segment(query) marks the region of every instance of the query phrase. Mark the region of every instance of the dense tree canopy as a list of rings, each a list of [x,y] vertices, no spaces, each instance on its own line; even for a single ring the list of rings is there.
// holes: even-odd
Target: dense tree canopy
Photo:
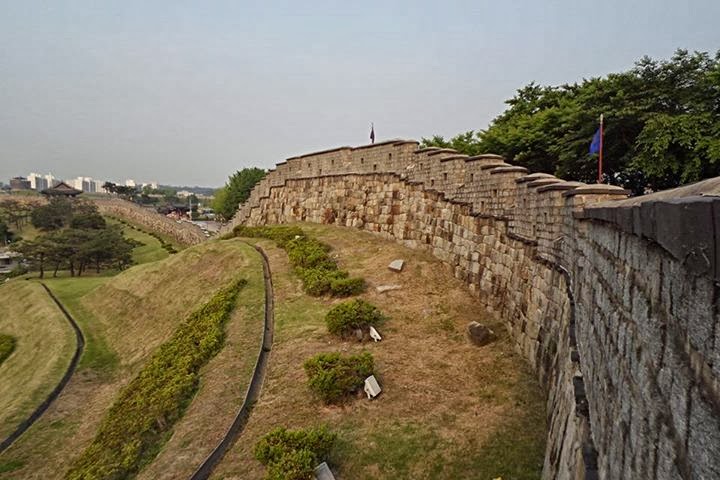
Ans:
[[[628,71],[586,80],[577,84],[557,86],[542,86],[532,83],[520,89],[513,98],[507,101],[508,108],[492,122],[487,130],[465,132],[449,140],[436,136],[422,141],[425,146],[451,147],[470,155],[482,153],[499,153],[514,163],[536,171],[554,173],[566,179],[594,182],[597,177],[597,156],[588,153],[591,139],[597,128],[600,114],[605,116],[604,157],[605,180],[631,189],[636,193],[673,187],[720,174],[720,51],[713,57],[706,53],[678,50],[670,60],[658,61],[645,57]]]
[[[257,168],[245,168],[230,176],[226,185],[215,192],[215,197],[212,205],[215,212],[220,215],[225,219],[230,219],[234,214],[237,209],[239,204],[247,200],[253,187],[267,175],[264,170]]]

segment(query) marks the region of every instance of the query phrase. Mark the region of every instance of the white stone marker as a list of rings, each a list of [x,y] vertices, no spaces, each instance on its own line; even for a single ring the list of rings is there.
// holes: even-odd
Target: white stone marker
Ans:
[[[381,285],[376,287],[376,291],[379,293],[385,293],[385,292],[394,290],[398,290],[402,288],[402,287],[403,286],[394,284],[392,285]]]
[[[375,328],[372,326],[369,327],[369,332],[370,336],[375,342],[383,340],[382,339],[382,338]]]
[[[392,261],[388,266],[389,269],[396,272],[401,272],[404,266],[404,260],[400,259],[399,259]]]
[[[332,472],[326,462],[324,462],[317,466],[314,472],[315,478],[317,480],[336,480]]]
[[[315,480],[335,480],[335,475],[332,474],[332,470],[328,467],[326,461],[315,467]]]
[[[382,390],[373,374],[365,380],[364,390],[368,397],[369,400],[375,397],[380,394]]]

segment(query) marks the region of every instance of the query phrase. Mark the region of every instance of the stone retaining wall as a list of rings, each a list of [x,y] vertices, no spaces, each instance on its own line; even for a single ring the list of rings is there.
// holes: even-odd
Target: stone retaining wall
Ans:
[[[266,177],[239,210],[233,222],[254,225],[303,221],[334,224],[363,229],[430,252],[453,268],[455,275],[505,320],[519,350],[535,370],[546,389],[549,432],[544,471],[544,478],[720,478],[720,335],[715,278],[717,260],[715,230],[698,228],[698,222],[720,218],[712,200],[685,199],[681,208],[667,191],[662,198],[672,206],[640,205],[637,199],[625,200],[626,192],[616,187],[565,182],[547,174],[530,174],[495,155],[468,157],[443,149],[418,149],[415,142],[395,141],[358,148],[347,147],[289,159]]]

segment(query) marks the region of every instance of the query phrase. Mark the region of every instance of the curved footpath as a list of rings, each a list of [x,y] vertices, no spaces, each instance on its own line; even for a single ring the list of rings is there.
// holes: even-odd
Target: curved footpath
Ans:
[[[273,340],[274,318],[274,297],[271,273],[268,258],[264,251],[258,245],[251,245],[258,251],[262,258],[265,287],[265,318],[262,344],[250,383],[244,401],[235,418],[224,437],[193,474],[189,480],[206,480],[242,431],[247,423],[252,407],[258,400],[266,372]]]
[[[76,340],[76,349],[71,361],[65,373],[60,381],[44,401],[31,413],[29,417],[19,424],[15,431],[14,431],[0,443],[0,454],[8,448],[36,421],[42,416],[52,403],[60,394],[66,386],[74,373],[85,346],[85,339],[78,325],[66,309],[56,297],[44,283],[39,282],[64,315],[75,332]]]

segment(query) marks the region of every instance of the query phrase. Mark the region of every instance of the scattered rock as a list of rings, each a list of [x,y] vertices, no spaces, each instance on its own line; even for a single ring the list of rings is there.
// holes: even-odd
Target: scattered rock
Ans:
[[[400,285],[381,285],[376,287],[376,291],[379,293],[383,293],[388,291],[401,289],[403,287]]]
[[[404,260],[400,259],[399,259],[392,261],[388,266],[389,269],[396,272],[401,272],[404,266]]]
[[[496,336],[494,332],[489,328],[475,321],[473,321],[468,324],[467,331],[469,337],[472,343],[478,346],[483,346],[488,344],[495,340]]]

